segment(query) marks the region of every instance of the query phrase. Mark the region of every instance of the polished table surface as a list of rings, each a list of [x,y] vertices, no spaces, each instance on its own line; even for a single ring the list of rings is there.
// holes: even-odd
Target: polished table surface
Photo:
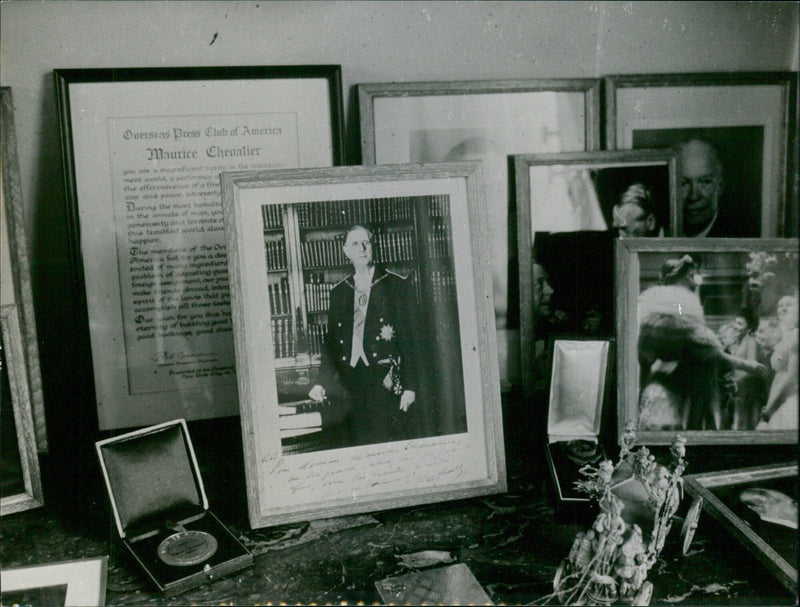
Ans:
[[[1,568],[106,555],[110,556],[106,600],[107,605],[225,605],[381,603],[374,583],[385,578],[450,562],[466,564],[495,604],[546,603],[558,563],[567,556],[574,537],[584,524],[555,516],[541,445],[530,441],[519,430],[519,408],[506,400],[504,407],[509,488],[504,494],[276,527],[251,531],[247,522],[240,438],[237,419],[195,423],[190,429],[212,509],[255,554],[254,566],[168,599],[153,591],[124,553],[108,511],[107,500],[97,479],[89,479],[91,465],[68,481],[58,472],[64,485],[45,494],[45,507],[0,518],[0,564]],[[795,598],[740,544],[705,512],[687,556],[678,554],[679,529],[675,526],[658,561],[647,576],[654,585],[652,604],[794,604]],[[732,467],[729,456],[715,465],[706,453],[689,451],[689,472],[747,466],[787,454],[786,448],[768,448]],[[58,484],[48,477],[48,460],[44,456],[45,483]],[[73,508],[65,504],[69,495],[81,497]],[[693,467],[692,456],[704,465]]]

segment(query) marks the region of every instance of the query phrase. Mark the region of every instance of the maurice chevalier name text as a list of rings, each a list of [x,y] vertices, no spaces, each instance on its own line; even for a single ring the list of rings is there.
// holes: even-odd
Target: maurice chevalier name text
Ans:
[[[202,130],[198,129],[191,130],[175,127],[170,130],[137,132],[129,129],[121,133],[124,140],[172,140],[176,142],[182,139],[194,139],[202,137],[226,137],[282,135],[282,127],[267,127],[255,128],[244,125],[229,128],[209,126]],[[213,145],[205,148],[205,155],[210,158],[251,157],[261,155],[262,148],[248,145],[242,145],[231,147]],[[196,159],[199,151],[191,149],[169,149],[161,147],[147,147],[146,151],[148,160],[181,159]]]

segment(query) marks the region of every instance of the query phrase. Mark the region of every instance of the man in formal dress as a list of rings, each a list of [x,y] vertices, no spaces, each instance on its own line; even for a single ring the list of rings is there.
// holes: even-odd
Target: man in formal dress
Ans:
[[[406,277],[373,263],[372,233],[364,226],[356,225],[348,230],[343,247],[345,255],[354,267],[354,273],[332,287],[328,315],[328,333],[322,355],[318,382],[308,394],[311,399],[320,403],[330,399],[332,407],[348,407],[346,424],[353,444],[371,444],[402,439],[409,435],[408,412],[416,400],[417,380],[417,357],[415,353],[415,300],[412,289]]]
[[[697,237],[710,236],[718,221],[720,212],[719,203],[723,190],[722,165],[717,151],[709,142],[699,139],[691,139],[680,146],[679,163],[681,174],[679,180],[679,195],[683,216],[683,231],[686,236]]]
[[[663,230],[659,225],[656,215],[655,204],[651,190],[641,183],[637,182],[629,186],[622,194],[618,204],[613,207],[613,226],[617,231],[620,238],[639,237],[652,237],[663,236]]]

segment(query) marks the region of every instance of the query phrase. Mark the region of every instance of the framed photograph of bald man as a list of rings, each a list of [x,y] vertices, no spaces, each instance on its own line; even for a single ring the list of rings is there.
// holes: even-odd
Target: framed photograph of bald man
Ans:
[[[633,149],[678,146],[678,203],[680,211],[677,235],[691,237],[776,237],[797,235],[798,215],[797,191],[793,181],[796,170],[793,143],[796,131],[797,77],[796,72],[735,72],[635,75],[606,76],[606,148],[611,149]]]
[[[633,424],[641,444],[669,444],[677,431],[691,444],[706,445],[739,444],[796,444],[798,428],[798,279],[800,256],[797,239],[631,238],[615,242],[616,326],[618,365],[617,422],[620,441],[628,424]]]
[[[517,239],[519,244],[520,320],[522,385],[526,394],[531,395],[537,386],[546,389],[550,377],[548,360],[549,342],[554,336],[608,339],[614,334],[614,297],[613,242],[615,238],[674,236],[676,220],[676,158],[674,149],[514,155],[515,196],[518,210]]]
[[[358,84],[362,160],[363,164],[425,163],[474,159],[481,160],[489,212],[487,231],[491,242],[493,290],[501,379],[505,388],[520,381],[517,356],[518,341],[516,212],[512,194],[509,160],[511,154],[573,152],[600,150],[600,79],[546,79],[375,83]]]
[[[449,163],[223,173],[223,206],[229,259],[234,336],[250,522],[255,527],[502,492],[506,486],[500,394],[484,201],[479,161]]]
[[[798,470],[797,461],[684,476],[686,490],[714,519],[749,551],[793,594],[797,593],[798,571],[797,532],[798,526],[797,486]]]

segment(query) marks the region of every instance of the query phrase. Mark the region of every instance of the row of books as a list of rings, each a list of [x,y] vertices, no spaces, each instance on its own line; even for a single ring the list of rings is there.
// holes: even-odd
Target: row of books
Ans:
[[[302,330],[295,330],[292,318],[272,318],[271,325],[275,358],[285,358],[294,357],[299,353],[306,353],[313,356],[321,354],[328,329],[326,322],[309,323],[304,335]]]
[[[380,263],[387,263],[405,261],[414,259],[413,235],[411,231],[380,233],[373,235],[373,261]],[[309,268],[350,265],[344,254],[343,247],[344,243],[343,238],[337,237],[332,239],[308,241],[301,243],[301,259],[304,267]],[[439,240],[430,240],[432,244]]]
[[[455,278],[450,270],[436,270],[431,272],[431,280],[433,293],[433,301],[437,303],[452,303],[456,301]]]
[[[439,226],[434,228],[433,232],[428,233],[427,237],[429,258],[447,258],[451,256],[450,237],[449,230],[443,226]]]
[[[317,322],[315,323],[309,323],[307,327],[308,337],[308,346],[309,352],[312,356],[321,354],[323,349],[325,340],[328,330],[328,326],[326,322]]]
[[[288,279],[286,276],[282,276],[278,282],[268,284],[268,293],[270,309],[273,316],[280,315],[290,314],[292,310]]]
[[[388,198],[347,200],[301,203],[296,205],[299,226],[304,228],[315,227],[327,228],[333,226],[348,227],[354,224],[372,224],[384,222],[410,220],[415,197],[392,197]],[[271,205],[262,205],[262,219],[265,230],[282,229],[284,224],[283,209],[285,205],[275,204]],[[443,194],[426,196],[429,215],[435,217],[449,217],[449,196]]]
[[[281,358],[294,357],[296,353],[295,333],[293,329],[293,323],[291,318],[272,318],[271,323],[275,358]]]
[[[449,204],[449,196],[444,194],[429,196],[428,209],[429,207],[429,215],[433,217],[449,217],[450,213]]]
[[[330,293],[335,283],[326,283],[319,274],[311,274],[308,281],[305,285],[305,292],[306,308],[308,312],[327,312],[330,301]]]
[[[325,227],[337,226],[345,228],[355,224],[368,224],[393,221],[411,220],[411,207],[410,198],[406,197],[346,200],[307,203],[297,204],[298,225],[302,228]]]
[[[287,268],[286,248],[283,239],[276,240],[269,240],[265,241],[265,252],[267,269],[272,270],[281,270]]]
[[[262,218],[265,230],[283,229],[283,205],[274,204],[276,205],[262,205]]]

